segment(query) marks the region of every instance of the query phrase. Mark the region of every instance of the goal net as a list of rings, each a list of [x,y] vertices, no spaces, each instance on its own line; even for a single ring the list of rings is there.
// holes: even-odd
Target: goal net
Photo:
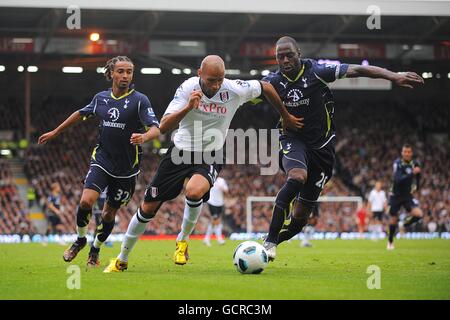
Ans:
[[[337,223],[341,224],[352,223],[355,218],[355,214],[357,210],[361,205],[363,201],[362,197],[356,196],[323,196],[318,199],[320,206],[319,214],[325,221],[324,227],[331,229],[325,231],[333,231]],[[276,197],[268,196],[248,196],[246,202],[246,225],[247,233],[268,232],[273,205]]]

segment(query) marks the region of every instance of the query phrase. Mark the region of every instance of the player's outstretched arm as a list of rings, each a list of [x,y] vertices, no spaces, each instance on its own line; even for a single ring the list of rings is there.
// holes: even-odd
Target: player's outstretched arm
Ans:
[[[165,133],[176,128],[183,118],[193,109],[198,107],[203,94],[200,90],[195,90],[189,95],[189,100],[186,106],[180,110],[166,115],[161,119],[160,130],[161,133]]]
[[[303,128],[304,124],[303,122],[303,118],[298,118],[290,114],[289,114],[282,101],[275,89],[269,82],[261,81],[260,82],[262,86],[263,94],[267,100],[280,114],[283,120],[283,125],[288,128],[295,129],[299,129]]]
[[[55,138],[62,132],[79,121],[80,121],[82,117],[79,111],[76,111],[71,115],[62,123],[55,129],[40,136],[38,140],[38,144],[44,144],[48,141]]]
[[[413,88],[424,83],[424,79],[414,72],[393,72],[387,69],[382,68],[375,66],[367,66],[350,64],[347,71],[346,76],[348,78],[364,77],[375,78],[379,78],[389,80],[393,82],[398,86],[409,88]]]
[[[140,134],[142,133],[134,133],[132,134],[130,139],[130,143],[134,145],[140,145],[145,143],[159,136],[160,134],[160,130],[157,126],[152,126],[147,132]]]

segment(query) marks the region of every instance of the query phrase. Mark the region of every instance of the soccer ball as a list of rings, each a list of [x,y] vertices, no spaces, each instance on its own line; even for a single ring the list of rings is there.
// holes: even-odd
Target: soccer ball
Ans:
[[[252,241],[245,241],[237,246],[233,255],[233,261],[238,271],[244,274],[258,274],[262,272],[268,263],[268,257],[266,249],[260,244],[256,242]]]

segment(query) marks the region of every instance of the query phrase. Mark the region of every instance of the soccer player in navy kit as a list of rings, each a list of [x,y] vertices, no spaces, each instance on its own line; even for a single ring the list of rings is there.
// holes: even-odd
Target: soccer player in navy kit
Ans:
[[[47,225],[47,236],[51,234],[56,234],[61,235],[63,231],[63,228],[60,216],[61,214],[61,189],[59,184],[55,182],[51,186],[51,192],[48,196],[46,200],[46,213],[48,222]]]
[[[139,168],[140,158],[142,151],[140,145],[160,135],[158,120],[155,115],[148,97],[134,89],[131,84],[133,78],[134,64],[128,57],[118,56],[106,62],[105,75],[108,81],[112,81],[112,88],[95,95],[90,104],[75,112],[54,130],[44,134],[38,140],[40,145],[56,137],[67,128],[82,120],[92,116],[100,118],[98,143],[92,154],[90,167],[86,177],[82,195],[77,212],[77,227],[78,239],[64,253],[63,257],[66,262],[72,261],[86,244],[87,229],[92,212],[93,206],[104,189],[108,187],[106,204],[103,210],[102,222],[97,229],[95,240],[89,253],[88,266],[99,266],[99,252],[101,244],[106,241],[114,226],[115,214],[120,207],[127,204],[134,193],[137,176],[140,172]]]
[[[298,197],[297,205],[293,212],[292,219],[288,228],[288,232],[284,232],[283,241],[289,239],[302,230],[324,186],[331,179],[335,156],[335,134],[333,121],[334,101],[327,84],[343,77],[351,78],[360,77],[383,78],[391,81],[399,86],[411,88],[423,83],[423,79],[414,72],[396,73],[379,67],[343,64],[320,64],[316,61],[311,59],[302,59],[297,43],[292,37],[281,37],[276,44],[276,57],[279,67],[278,71],[270,74],[262,79],[271,83],[283,101],[289,113],[300,118],[304,118],[304,127],[300,130],[295,131],[291,129],[283,130],[280,139],[282,156],[281,167],[287,175],[287,180],[276,197],[269,233],[264,243],[270,260],[274,260],[276,253],[276,247],[279,243],[279,233],[282,227],[291,203],[294,198]]]
[[[421,170],[419,162],[413,158],[413,154],[412,145],[406,144],[402,147],[401,158],[395,160],[393,166],[393,180],[389,200],[389,213],[390,217],[389,234],[387,249],[392,251],[394,248],[393,242],[398,224],[398,213],[402,205],[410,215],[405,219],[404,226],[408,226],[418,221],[423,217],[423,213],[419,206],[418,200],[413,197],[412,192],[419,189]]]

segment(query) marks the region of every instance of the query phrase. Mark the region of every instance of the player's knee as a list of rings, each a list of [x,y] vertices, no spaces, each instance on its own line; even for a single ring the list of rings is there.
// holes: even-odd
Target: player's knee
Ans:
[[[88,199],[81,199],[79,206],[81,209],[86,210],[91,210],[93,206],[94,202],[94,200]]]
[[[206,191],[199,187],[188,187],[186,190],[186,197],[192,200],[198,200],[202,199],[207,191]]]
[[[419,218],[422,218],[423,216],[423,212],[420,208],[417,208],[413,209],[413,215]]]
[[[113,222],[115,219],[115,211],[106,211],[103,215],[102,219],[104,220],[102,221],[109,222]]]
[[[297,181],[303,184],[305,184],[307,179],[307,171],[303,169],[297,168],[290,170],[288,175],[288,179],[292,179]]]
[[[157,211],[157,207],[158,207],[156,202],[144,202],[141,204],[140,211],[141,215],[145,218],[147,219],[151,219],[155,216]]]

